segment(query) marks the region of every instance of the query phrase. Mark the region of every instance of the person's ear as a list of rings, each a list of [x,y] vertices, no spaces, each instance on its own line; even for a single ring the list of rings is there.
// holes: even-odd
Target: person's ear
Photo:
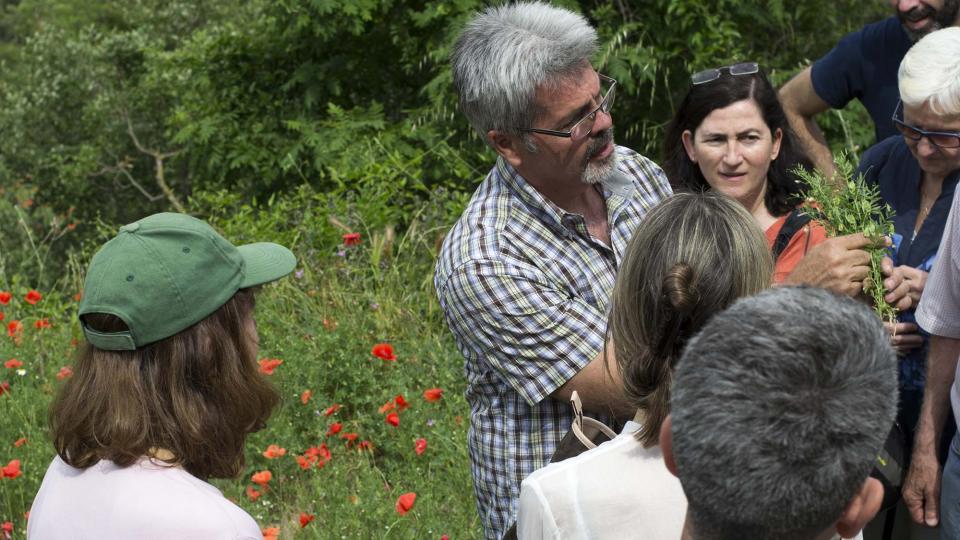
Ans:
[[[672,449],[672,434],[671,430],[672,422],[672,416],[668,415],[664,420],[660,428],[659,443],[663,456],[664,462],[668,470],[675,476],[677,476],[677,468]]]
[[[854,538],[879,511],[883,501],[884,489],[880,481],[869,476],[860,489],[849,503],[836,524],[836,531],[844,538]]]
[[[773,143],[771,155],[771,161],[775,160],[778,156],[783,137],[783,132],[781,128],[777,128],[773,135]]]
[[[690,160],[695,163],[697,162],[696,157],[693,140],[693,135],[690,130],[686,130],[682,133],[681,137],[683,145]]]
[[[521,148],[523,143],[518,137],[514,136],[494,130],[487,131],[487,140],[497,153],[503,157],[515,170],[522,164],[522,157]]]

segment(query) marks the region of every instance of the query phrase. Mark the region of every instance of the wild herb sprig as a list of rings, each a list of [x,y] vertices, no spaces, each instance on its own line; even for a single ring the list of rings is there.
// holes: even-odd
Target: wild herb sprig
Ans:
[[[894,213],[890,206],[882,201],[878,187],[867,184],[862,175],[854,175],[854,167],[846,155],[842,154],[836,159],[837,175],[833,180],[827,179],[820,170],[809,172],[799,167],[793,171],[805,185],[803,209],[824,227],[829,237],[860,233],[875,241],[873,246],[866,248],[871,257],[871,268],[864,292],[872,301],[875,310],[882,320],[893,323],[896,319],[897,310],[883,299],[886,293],[883,283],[884,278],[881,269],[881,261],[887,253],[882,238],[893,234],[894,228],[892,220]]]

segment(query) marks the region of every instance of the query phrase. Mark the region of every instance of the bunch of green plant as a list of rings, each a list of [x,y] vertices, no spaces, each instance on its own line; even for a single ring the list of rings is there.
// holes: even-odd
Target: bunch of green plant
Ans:
[[[873,240],[873,244],[866,249],[871,256],[870,273],[864,284],[863,292],[872,302],[876,313],[886,322],[895,322],[897,309],[884,300],[885,291],[880,263],[886,254],[884,237],[890,236],[895,232],[892,220],[894,214],[890,206],[882,201],[878,186],[868,184],[860,173],[855,176],[853,164],[846,154],[839,154],[836,160],[837,176],[828,180],[820,170],[809,172],[799,166],[793,171],[805,185],[803,209],[823,226],[830,237],[861,233]]]

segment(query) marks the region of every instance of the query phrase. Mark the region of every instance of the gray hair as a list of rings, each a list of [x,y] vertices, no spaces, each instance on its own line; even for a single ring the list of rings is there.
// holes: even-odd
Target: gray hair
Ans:
[[[493,130],[521,136],[518,127],[531,127],[538,113],[535,104],[535,91],[544,84],[553,87],[583,68],[598,49],[596,32],[582,15],[540,2],[528,2],[487,8],[468,23],[455,45],[451,58],[454,82],[459,95],[460,106],[471,124],[485,141],[487,132]]]
[[[777,287],[738,301],[710,321],[689,343],[676,369],[672,407],[673,451],[680,479],[689,500],[688,516],[698,538],[715,539],[789,540],[813,537],[837,520],[863,484],[894,421],[897,403],[896,358],[880,321],[864,304],[812,287]]]
[[[941,115],[953,115],[960,114],[960,28],[952,27],[929,33],[911,47],[904,57],[900,65],[898,75],[900,97],[904,104],[917,107],[927,103],[933,113]]]

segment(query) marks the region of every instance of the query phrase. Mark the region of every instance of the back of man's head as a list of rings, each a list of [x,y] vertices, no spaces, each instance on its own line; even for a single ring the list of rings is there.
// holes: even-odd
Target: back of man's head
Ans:
[[[896,358],[879,319],[863,304],[813,287],[778,287],[739,301],[713,318],[689,344],[677,367],[674,384],[670,433],[668,465],[675,469],[689,501],[688,526],[698,540],[717,539],[787,540],[814,539],[833,528],[853,505],[848,503],[863,495],[878,507],[876,480],[865,482],[894,419],[897,400]],[[852,519],[861,528],[863,514]]]

